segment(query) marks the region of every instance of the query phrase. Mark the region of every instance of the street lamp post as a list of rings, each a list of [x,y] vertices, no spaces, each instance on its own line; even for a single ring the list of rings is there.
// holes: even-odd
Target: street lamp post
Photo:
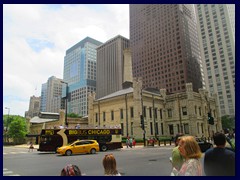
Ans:
[[[145,114],[144,113],[143,98],[143,92],[142,91],[143,91],[141,87],[141,106],[142,109],[141,122],[143,132],[143,136],[144,146],[146,146],[146,142],[145,131],[144,116]]]
[[[8,131],[8,127],[9,119],[10,109],[11,108],[5,107],[5,109],[8,109],[8,114],[6,126],[6,133]]]
[[[10,108],[6,107],[4,108],[7,109],[8,109],[8,114],[6,126],[6,134],[8,132],[8,128],[9,120]],[[8,141],[6,142],[9,142],[7,134],[6,135],[6,139],[4,139]]]
[[[67,109],[68,111],[67,106],[68,101],[67,103],[68,99],[68,83],[63,81],[60,81],[65,84],[66,84],[66,91],[65,104],[65,125],[68,126],[67,115]]]

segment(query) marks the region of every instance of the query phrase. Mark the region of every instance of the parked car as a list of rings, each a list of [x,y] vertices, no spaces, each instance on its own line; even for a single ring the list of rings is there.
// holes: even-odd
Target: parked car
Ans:
[[[85,153],[96,154],[94,153],[99,152],[99,145],[97,141],[95,140],[78,140],[72,143],[72,144],[60,147],[57,149],[57,153],[60,154],[69,156],[73,154],[78,154]]]
[[[204,152],[208,150],[208,149],[213,147],[213,144],[204,140],[200,138],[196,138],[196,142],[197,141],[200,148],[202,152]]]

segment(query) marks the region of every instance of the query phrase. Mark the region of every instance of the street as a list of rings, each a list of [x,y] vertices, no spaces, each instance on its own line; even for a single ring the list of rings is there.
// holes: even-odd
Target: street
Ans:
[[[171,171],[171,165],[169,159],[173,146],[157,146],[153,147],[144,147],[126,148],[104,152],[99,152],[95,154],[63,156],[53,153],[38,152],[35,148],[34,152],[28,152],[28,149],[24,148],[12,147],[3,147],[3,175],[6,176],[59,176],[62,169],[67,163],[76,164],[80,168],[83,175],[88,176],[102,176],[104,173],[102,162],[104,155],[111,153],[115,156],[117,163],[117,168],[122,176],[169,176]]]

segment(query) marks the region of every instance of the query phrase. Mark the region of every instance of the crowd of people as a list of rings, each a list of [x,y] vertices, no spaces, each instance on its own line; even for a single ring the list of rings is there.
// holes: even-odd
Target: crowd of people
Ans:
[[[203,164],[201,163],[200,158],[202,157],[202,153],[198,144],[194,136],[185,136],[182,134],[178,134],[175,139],[175,147],[172,151],[172,156],[170,160],[172,164],[172,169],[171,176],[202,176],[204,171],[206,176],[235,176],[235,152],[225,148],[227,138],[224,133],[217,132],[213,136],[213,140],[216,147],[208,149],[205,153]]]

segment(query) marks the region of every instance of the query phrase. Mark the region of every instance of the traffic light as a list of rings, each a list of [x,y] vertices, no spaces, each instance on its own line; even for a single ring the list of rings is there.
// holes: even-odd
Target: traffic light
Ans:
[[[141,125],[141,127],[144,131],[144,119],[143,115],[140,115]]]
[[[211,113],[208,113],[208,123],[212,125],[214,125],[214,119],[211,115]]]

